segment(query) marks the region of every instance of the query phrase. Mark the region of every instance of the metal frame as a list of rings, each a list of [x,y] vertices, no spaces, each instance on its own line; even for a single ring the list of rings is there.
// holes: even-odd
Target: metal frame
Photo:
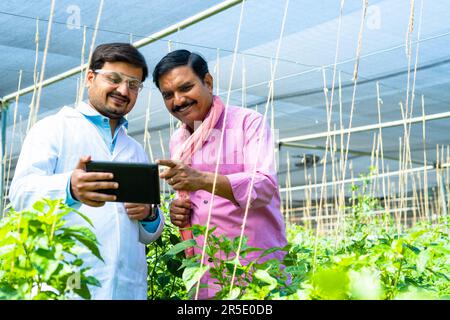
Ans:
[[[71,69],[30,86],[6,95],[0,99],[0,111],[1,131],[0,154],[1,159],[3,159],[5,152],[4,148],[6,141],[6,123],[7,105],[9,100],[16,99],[20,96],[32,92],[37,88],[42,88],[65,79],[81,72],[88,68],[88,63],[87,63]],[[245,0],[226,0],[221,3],[190,17],[178,23],[174,24],[147,37],[133,43],[136,48],[140,48],[178,31],[188,27],[216,14],[217,14],[240,3]],[[4,192],[3,161],[1,161],[0,170],[0,205],[1,215],[3,212],[3,194]]]
[[[140,48],[187,27],[188,27],[225,10],[234,6],[242,2],[244,0],[226,0],[219,4],[190,17],[178,23],[174,24],[147,37],[133,43],[136,48]],[[62,80],[79,73],[88,68],[87,62],[82,65],[71,69],[43,81],[41,85],[44,87]],[[12,93],[5,95],[1,100],[3,103],[15,98],[17,95],[21,96],[31,92],[41,84],[38,83],[33,85]]]

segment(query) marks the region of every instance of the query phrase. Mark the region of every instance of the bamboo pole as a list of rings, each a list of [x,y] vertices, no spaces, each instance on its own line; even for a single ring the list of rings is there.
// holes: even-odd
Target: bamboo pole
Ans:
[[[13,125],[11,137],[10,141],[10,147],[7,166],[8,167],[6,176],[6,180],[2,181],[6,181],[6,185],[3,191],[4,191],[3,200],[2,213],[2,217],[4,208],[6,208],[7,198],[7,192],[9,188],[10,174],[11,166],[14,141],[15,136],[16,122],[18,109],[19,99],[19,95],[16,96],[14,111],[13,120]],[[18,90],[16,91],[20,91],[20,90],[22,79],[22,70],[20,70],[19,75],[18,86]]]

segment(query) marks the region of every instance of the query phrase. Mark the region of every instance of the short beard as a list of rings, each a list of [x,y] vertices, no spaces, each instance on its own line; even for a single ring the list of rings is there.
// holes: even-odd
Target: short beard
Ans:
[[[115,112],[115,110],[113,109],[111,110],[106,104],[105,106],[101,106],[103,107],[99,109],[96,109],[99,113],[111,119],[119,119],[125,116],[128,112]]]

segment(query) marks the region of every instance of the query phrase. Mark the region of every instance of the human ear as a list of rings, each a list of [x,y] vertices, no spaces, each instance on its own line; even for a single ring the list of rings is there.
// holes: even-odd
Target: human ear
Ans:
[[[95,78],[95,74],[92,70],[88,70],[87,75],[86,73],[85,87],[88,88],[90,87],[93,82]]]
[[[208,88],[211,94],[212,94],[213,90],[213,79],[210,73],[207,73],[204,77],[204,82]]]

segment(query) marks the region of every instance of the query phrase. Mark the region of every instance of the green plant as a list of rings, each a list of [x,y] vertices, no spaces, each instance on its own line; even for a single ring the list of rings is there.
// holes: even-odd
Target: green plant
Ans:
[[[239,245],[239,237],[230,239],[224,235],[217,235],[213,232],[217,229],[213,227],[208,232],[205,250],[208,262],[208,264],[200,264],[201,256],[202,255],[198,254],[188,259],[184,259],[181,267],[183,271],[182,277],[187,291],[192,299],[195,292],[197,281],[208,272],[213,281],[219,288],[214,298],[217,299],[266,299],[277,288],[283,288],[286,284],[287,278],[287,274],[282,271],[281,261],[274,259],[267,259],[267,256],[276,251],[285,249],[276,247],[265,250],[259,248],[251,247],[246,244],[248,238],[244,237],[239,256],[236,255]],[[170,251],[166,252],[164,259],[168,259],[181,253],[189,246],[195,246],[200,248],[194,240],[189,240],[177,244]],[[196,238],[206,234],[206,226],[194,225],[191,228]],[[247,258],[250,253],[258,253],[256,258],[249,260]],[[234,268],[236,271],[233,278]]]
[[[288,235],[290,245],[289,252],[285,259],[286,271],[292,275],[293,281],[285,298],[320,299],[388,299],[414,298],[418,299],[437,298],[448,298],[450,287],[450,240],[448,232],[449,219],[444,219],[433,225],[426,221],[421,222],[415,227],[400,232],[389,215],[383,211],[377,199],[368,195],[369,179],[364,179],[362,187],[352,186],[355,195],[352,204],[348,209],[349,214],[344,223],[344,235],[341,241],[336,241],[335,236],[314,234],[309,230],[296,226],[291,226]],[[312,259],[312,252],[316,252],[316,259]]]
[[[155,241],[147,245],[148,279],[148,299],[152,300],[187,299],[187,293],[182,278],[183,268],[180,269],[184,258],[183,251],[173,255],[164,255],[168,252],[177,244],[181,242],[178,228],[174,226],[170,223],[169,209],[170,201],[174,198],[174,194],[167,198],[162,197],[160,208],[165,218],[165,225],[162,235]]]
[[[379,201],[368,193],[370,186],[370,175],[364,175],[362,186],[352,186],[354,197],[346,209],[347,215],[339,232],[323,235],[299,225],[287,225],[288,246],[282,248],[260,249],[247,246],[244,238],[239,257],[235,257],[240,238],[231,239],[223,235],[215,235],[214,227],[209,230],[206,243],[205,254],[209,260],[207,265],[200,265],[200,254],[188,259],[184,258],[183,251],[188,247],[198,245],[194,240],[181,242],[177,230],[168,222],[161,240],[152,245],[156,251],[149,252],[148,259],[153,262],[149,279],[153,284],[153,298],[192,298],[197,282],[207,271],[219,287],[215,299],[391,299],[450,299],[450,254],[449,219],[444,218],[433,224],[424,220],[412,228],[400,230],[388,212],[384,211]],[[283,261],[272,259],[264,260],[267,255],[279,249],[287,252]],[[192,229],[196,237],[206,234],[206,227],[194,225]],[[168,200],[162,205],[168,221]],[[259,258],[248,259],[250,253],[259,253]],[[231,289],[233,273],[235,266],[236,272]]]
[[[100,285],[96,278],[86,275],[87,268],[79,257],[79,253],[88,251],[102,260],[95,235],[89,228],[77,226],[66,226],[65,216],[69,214],[78,214],[92,226],[92,224],[88,218],[79,212],[61,203],[61,200],[53,200],[43,199],[35,203],[32,210],[26,210],[18,212],[11,209],[0,222],[0,299],[59,299],[70,298],[76,295],[86,299],[91,297],[87,284],[96,286]]]

